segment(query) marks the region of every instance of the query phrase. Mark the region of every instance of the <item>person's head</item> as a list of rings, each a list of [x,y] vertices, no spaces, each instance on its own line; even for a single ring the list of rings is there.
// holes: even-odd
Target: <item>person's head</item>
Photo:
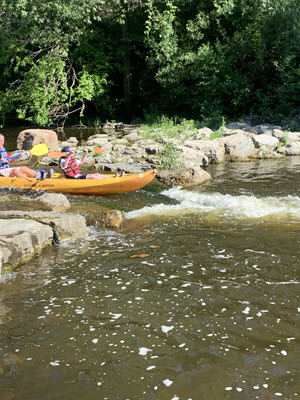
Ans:
[[[71,153],[71,148],[69,146],[65,146],[62,148],[62,152]]]
[[[0,148],[2,148],[4,144],[5,140],[4,136],[1,134],[0,135]]]

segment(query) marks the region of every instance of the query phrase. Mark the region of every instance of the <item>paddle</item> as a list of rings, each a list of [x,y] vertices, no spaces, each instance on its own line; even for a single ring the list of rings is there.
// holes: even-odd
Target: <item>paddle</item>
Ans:
[[[54,151],[50,151],[49,153],[48,151],[48,156],[52,158],[57,158],[62,157],[68,154],[66,152]],[[100,148],[94,148],[93,150],[89,149],[88,152],[101,153],[105,151]],[[84,151],[86,150],[82,150],[78,151],[75,151],[75,153],[85,152]]]
[[[22,156],[30,154],[30,155],[41,156],[47,154],[49,149],[45,143],[40,143],[42,144],[35,145],[32,149],[27,152],[20,154],[15,155],[8,158],[7,159],[8,161],[17,158],[22,157]]]

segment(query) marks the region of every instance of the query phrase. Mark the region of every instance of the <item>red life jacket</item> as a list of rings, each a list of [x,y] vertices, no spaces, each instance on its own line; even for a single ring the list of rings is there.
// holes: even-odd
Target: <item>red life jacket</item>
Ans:
[[[69,158],[69,161],[67,167],[64,169],[63,170],[66,176],[66,177],[70,177],[73,178],[77,175],[81,174],[81,172],[73,155]],[[63,156],[65,157],[61,157],[59,161],[59,166],[61,166],[61,161],[62,159],[66,159],[67,157]]]

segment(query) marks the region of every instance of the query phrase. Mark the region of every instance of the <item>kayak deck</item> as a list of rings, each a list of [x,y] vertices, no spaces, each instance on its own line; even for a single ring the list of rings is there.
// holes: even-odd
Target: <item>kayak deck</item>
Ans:
[[[149,171],[131,174],[127,174],[121,177],[109,177],[109,179],[70,179],[60,178],[55,176],[51,179],[39,180],[31,178],[0,177],[0,187],[16,187],[31,190],[41,190],[62,193],[85,194],[105,195],[129,192],[137,190],[145,186],[153,180],[156,175],[157,170],[149,170]]]

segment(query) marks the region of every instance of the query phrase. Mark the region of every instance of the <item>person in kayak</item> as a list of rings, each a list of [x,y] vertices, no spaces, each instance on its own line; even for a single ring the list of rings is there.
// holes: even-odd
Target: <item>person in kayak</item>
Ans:
[[[48,174],[43,177],[40,171],[35,171],[25,166],[19,167],[15,167],[11,168],[7,159],[11,156],[7,152],[4,146],[5,138],[1,133],[0,136],[0,176],[6,177],[31,178],[41,179],[49,178],[54,174],[52,169]],[[11,161],[12,163],[15,159]]]
[[[107,179],[110,177],[100,174],[101,173],[87,174],[83,173],[79,168],[79,165],[81,165],[85,162],[88,150],[85,150],[85,154],[81,160],[75,159],[74,155],[75,153],[70,147],[66,146],[62,148],[62,152],[67,153],[66,155],[61,157],[59,161],[59,166],[63,171],[66,177],[72,179]]]

